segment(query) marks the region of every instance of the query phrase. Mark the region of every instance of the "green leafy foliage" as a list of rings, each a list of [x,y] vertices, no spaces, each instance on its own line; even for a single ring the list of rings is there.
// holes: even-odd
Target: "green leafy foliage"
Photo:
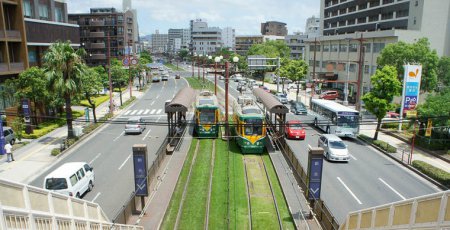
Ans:
[[[279,73],[281,77],[286,77],[295,82],[297,82],[305,78],[306,75],[308,71],[308,66],[304,60],[296,60],[284,59],[281,66],[279,70]]]
[[[448,188],[450,187],[450,173],[447,172],[441,169],[422,161],[418,160],[414,160],[412,163],[412,166],[428,176],[435,180],[439,182]]]
[[[15,132],[15,133],[17,140],[21,141],[23,137],[23,131],[25,130],[25,126],[24,121],[21,117],[16,117],[13,121],[11,125],[11,127]]]
[[[369,93],[365,94],[362,98],[365,104],[366,109],[377,117],[377,128],[375,133],[374,140],[377,140],[378,134],[380,127],[382,119],[387,113],[390,110],[394,108],[394,106],[392,103],[393,97],[400,94],[401,84],[397,77],[397,72],[394,66],[385,65],[381,70],[379,68],[376,72],[371,78],[371,82],[373,87]]]
[[[417,109],[420,117],[426,118],[433,117],[433,126],[445,126],[449,125],[448,117],[450,114],[450,88],[440,93],[427,97],[425,103],[419,105]],[[427,120],[423,120],[424,123]]]
[[[379,147],[385,151],[389,153],[394,153],[398,150],[393,146],[391,145],[386,142],[379,140],[373,140],[373,144]]]
[[[267,57],[268,58],[274,58],[278,57],[283,58],[289,58],[290,54],[290,49],[286,44],[284,41],[267,41],[267,42],[260,44],[254,44],[249,48],[248,55],[263,55]]]
[[[60,148],[55,148],[51,150],[51,154],[52,156],[56,156],[60,154],[61,152]]]
[[[443,56],[439,61],[438,66],[437,73],[438,77],[438,81],[443,84],[444,87],[448,87],[450,84],[450,57]]]
[[[415,43],[406,43],[402,41],[395,43],[389,44],[381,51],[380,55],[377,60],[378,66],[382,67],[388,65],[394,65],[398,73],[399,78],[403,79],[404,70],[403,65],[406,63],[418,63],[422,64],[422,74],[420,87],[422,91],[432,91],[436,88],[437,82],[437,70],[439,58],[435,50],[431,50],[429,42],[427,38],[421,38]]]

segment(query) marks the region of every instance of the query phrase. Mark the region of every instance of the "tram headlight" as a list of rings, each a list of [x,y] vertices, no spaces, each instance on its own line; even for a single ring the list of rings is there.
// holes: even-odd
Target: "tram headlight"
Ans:
[[[247,140],[246,145],[249,145],[249,142]]]

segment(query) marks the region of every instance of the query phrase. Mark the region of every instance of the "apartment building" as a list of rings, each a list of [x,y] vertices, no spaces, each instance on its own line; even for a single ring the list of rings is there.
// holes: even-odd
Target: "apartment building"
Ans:
[[[307,35],[309,37],[316,37],[321,35],[320,25],[321,23],[320,18],[315,18],[317,17],[313,16],[309,18],[308,18],[305,25],[305,35]]]
[[[222,29],[222,39],[223,47],[233,51],[235,50],[235,45],[236,41],[235,34],[235,29],[234,29],[230,27],[226,27]]]
[[[359,52],[363,50],[362,78],[361,85],[363,92],[367,92],[371,87],[369,78],[374,74],[377,67],[376,61],[381,51],[387,44],[401,41],[412,43],[423,37],[428,37],[431,47],[440,55],[450,56],[450,1],[446,0],[368,0],[364,1],[354,0],[321,0],[321,18],[323,18],[321,29],[323,35],[316,38],[309,38],[305,40],[306,44],[305,60],[310,63],[309,78],[312,79],[313,65],[316,72],[314,79],[322,81],[325,87],[344,89],[345,82],[350,82],[349,91],[350,96],[354,96],[356,92],[356,85],[359,67]],[[314,63],[314,52],[316,52],[316,59]]]
[[[269,22],[261,23],[261,34],[264,35],[285,36],[288,34],[288,33],[286,25],[288,25],[286,23],[274,21],[267,21]]]
[[[191,39],[190,50],[192,53],[203,54],[205,55],[214,53],[223,46],[222,37],[222,29],[215,27],[208,27],[207,22],[200,19],[196,19],[195,21],[193,20],[190,21],[190,29]]]
[[[308,35],[300,33],[297,33],[297,34],[285,36],[285,41],[286,45],[290,48],[291,53],[290,54],[290,58],[293,59],[303,59],[303,54],[305,49],[305,45],[304,40],[308,38]]]
[[[86,50],[87,54],[86,63],[91,66],[101,65],[105,66],[107,64],[108,54],[108,39],[109,43],[110,57],[120,59],[129,54],[134,54],[136,50],[132,48],[134,45],[134,33],[138,33],[134,29],[134,23],[132,11],[120,12],[113,8],[91,8],[89,13],[73,14],[69,14],[69,21],[77,23],[80,27],[80,40],[81,44]]]
[[[158,30],[157,29],[153,35],[152,33],[151,39],[152,53],[163,53],[168,52],[169,36],[168,34],[160,34]]]
[[[80,47],[80,25],[68,23],[67,3],[62,0],[38,1],[22,0],[23,6],[23,10],[26,32],[28,58],[29,66],[42,66],[42,56],[51,44],[57,41],[69,41],[71,46],[75,48]],[[44,33],[41,31],[47,31]]]
[[[187,49],[189,48],[190,38],[190,30],[188,29],[169,29],[168,32],[168,51],[171,53],[175,53],[181,50],[182,49]]]

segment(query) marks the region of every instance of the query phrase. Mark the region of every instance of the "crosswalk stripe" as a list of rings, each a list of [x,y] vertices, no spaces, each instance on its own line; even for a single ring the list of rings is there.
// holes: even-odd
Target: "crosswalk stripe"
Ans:
[[[150,113],[150,114],[154,114],[156,111],[156,109],[153,109]]]
[[[157,112],[157,114],[160,114],[162,111],[162,109],[159,109]]]
[[[137,110],[133,110],[133,112],[129,115],[133,115],[136,114]]]
[[[142,114],[144,111],[145,110],[139,110],[137,114],[138,115]]]
[[[124,115],[128,115],[131,111],[132,110],[129,110],[125,112]]]
[[[148,109],[146,109],[144,113],[145,114],[147,114],[151,111]]]

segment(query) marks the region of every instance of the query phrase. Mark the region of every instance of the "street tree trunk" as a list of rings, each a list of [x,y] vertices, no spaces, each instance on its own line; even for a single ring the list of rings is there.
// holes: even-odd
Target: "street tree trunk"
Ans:
[[[88,101],[88,102],[91,106],[93,110],[93,115],[94,123],[97,123],[96,112],[96,107],[95,103],[93,103],[89,94],[87,93],[86,92],[86,97]]]
[[[68,135],[67,133],[68,138],[72,138],[74,137],[73,128],[73,123],[72,125],[73,120],[72,113],[71,104],[71,100],[70,95],[66,95],[65,98],[66,116],[68,131]]]
[[[377,140],[378,136],[378,133],[380,129],[381,125],[382,119],[378,119],[377,121],[377,125],[374,137],[373,136],[373,140]]]

